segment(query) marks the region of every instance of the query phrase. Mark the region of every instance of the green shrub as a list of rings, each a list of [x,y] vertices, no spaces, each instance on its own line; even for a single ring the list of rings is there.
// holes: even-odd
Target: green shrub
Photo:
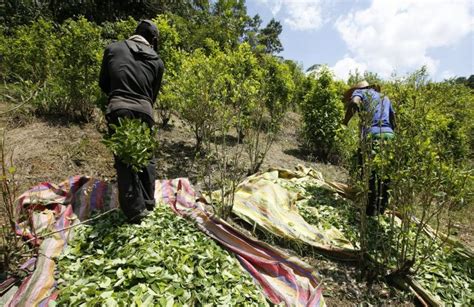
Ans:
[[[6,37],[1,49],[3,54],[2,75],[7,82],[18,82],[22,84],[32,83],[31,92],[36,92],[31,102],[37,114],[60,116],[69,119],[87,120],[91,117],[92,111],[100,94],[97,82],[102,52],[104,45],[99,27],[81,17],[76,20],[69,19],[59,27],[41,18],[30,25],[23,25],[13,30],[13,35]]]
[[[127,19],[121,20],[114,22],[105,22],[101,24],[101,35],[103,39],[107,40],[107,42],[118,41],[126,39],[133,35],[138,23],[132,16]]]
[[[91,117],[93,109],[100,94],[100,90],[97,83],[103,49],[104,45],[100,35],[100,28],[82,17],[77,20],[67,20],[62,24],[58,41],[58,61],[55,73],[51,83],[56,85],[61,89],[56,94],[60,105],[54,104],[49,105],[49,110],[44,110],[45,112],[58,113],[74,118],[87,119]]]
[[[317,157],[324,161],[330,160],[331,156],[337,153],[340,148],[337,133],[340,129],[343,115],[343,106],[337,84],[336,84],[330,71],[326,69],[322,69],[315,80],[310,80],[311,85],[302,102],[301,109],[303,117],[303,125],[302,132],[306,149],[313,153]]]
[[[216,119],[216,107],[219,102],[218,97],[220,89],[216,84],[216,74],[222,70],[217,68],[218,62],[215,60],[217,57],[212,58],[205,55],[202,50],[199,49],[186,56],[181,67],[179,78],[175,80],[172,85],[172,89],[176,94],[177,103],[181,117],[188,123],[196,138],[196,148],[200,148],[204,140],[208,138],[213,128],[211,125]]]
[[[27,25],[22,25],[13,30],[13,34],[9,36],[3,36],[1,46],[3,59],[2,62],[2,74],[4,79],[8,82],[23,80],[30,80],[34,82],[44,82],[52,73],[53,66],[57,56],[57,52],[55,43],[57,36],[53,23],[40,17],[37,22]]]
[[[295,93],[295,84],[290,66],[274,56],[265,54],[260,54],[257,63],[249,67],[257,73],[254,77],[256,83],[252,85],[249,90],[245,90],[245,95],[243,98],[248,102],[244,105],[247,109],[243,114],[245,126],[245,137],[246,149],[250,162],[248,169],[249,175],[258,171],[263,163],[266,155],[281,129],[284,118],[289,108]]]
[[[459,107],[469,115],[470,110],[464,109],[472,100],[468,91],[430,82],[423,69],[407,77],[384,83],[382,91],[389,96],[394,106],[397,118],[397,126],[394,139],[379,143],[380,150],[375,154],[369,138],[361,139],[359,143],[363,162],[357,172],[353,172],[351,180],[359,191],[358,203],[361,215],[360,224],[361,246],[382,274],[389,272],[403,275],[415,272],[424,265],[424,261],[443,247],[441,244],[423,242],[423,230],[425,226],[431,226],[436,234],[442,231],[449,233],[452,223],[453,213],[469,204],[472,194],[469,189],[472,184],[472,172],[464,163],[468,162],[468,155],[462,152],[468,142],[464,135],[465,131],[472,123],[460,113]],[[390,194],[389,209],[397,212],[401,219],[400,225],[382,216],[373,219],[365,217],[365,211],[369,190],[369,176],[374,170],[381,179],[390,179]],[[389,240],[377,234],[382,230],[389,235]],[[414,218],[418,218],[419,224],[412,223]]]
[[[458,162],[463,162],[472,157],[472,149],[474,146],[474,138],[472,132],[474,127],[474,123],[472,119],[474,116],[474,97],[471,89],[461,84],[455,84],[446,81],[439,83],[431,82],[427,80],[427,76],[425,70],[420,71],[403,80],[398,80],[385,85],[385,90],[391,99],[395,101],[399,106],[398,114],[402,121],[407,117],[424,117],[422,122],[413,122],[418,126],[410,126],[410,129],[422,129],[424,132],[438,148],[438,152],[445,159],[453,159]]]
[[[260,80],[260,85],[261,89],[259,95],[260,99],[264,100],[266,109],[271,117],[270,126],[277,132],[281,126],[282,119],[288,109],[294,95],[295,88],[295,84],[292,78],[292,74],[289,66],[273,56],[269,55],[262,55],[260,61],[263,71],[262,80]]]
[[[162,87],[158,98],[156,102],[156,106],[162,126],[166,127],[171,117],[172,112],[178,110],[176,93],[172,89],[172,83],[176,82],[179,74],[182,60],[184,54],[179,50],[178,46],[181,40],[179,35],[174,26],[170,24],[169,18],[165,15],[160,15],[153,19],[160,32],[160,35],[158,47],[158,52],[164,63],[166,72],[163,77]]]

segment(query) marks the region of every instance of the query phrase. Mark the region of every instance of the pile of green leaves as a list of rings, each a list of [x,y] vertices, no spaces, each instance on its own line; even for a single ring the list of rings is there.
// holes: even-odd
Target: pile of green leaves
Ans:
[[[59,286],[60,292],[58,301],[59,305],[78,305],[82,304],[93,305],[146,306],[155,305],[179,306],[208,305],[267,305],[264,297],[251,278],[241,267],[236,259],[186,220],[175,215],[167,207],[159,206],[139,225],[124,224],[124,216],[115,212],[92,225],[81,225],[75,231],[75,237],[59,261]]]
[[[119,125],[110,124],[113,131],[113,133],[104,138],[103,142],[120,160],[128,165],[136,172],[140,172],[143,168],[147,166],[154,155],[154,151],[157,146],[156,134],[154,129],[150,129],[146,123],[137,119],[119,118]]]
[[[414,279],[420,283],[423,287],[440,300],[449,304],[472,305],[474,301],[474,292],[472,286],[474,282],[474,259],[462,252],[462,248],[452,246],[447,243],[443,243],[441,239],[433,239],[422,231],[416,241],[418,229],[416,224],[410,223],[408,228],[401,228],[401,224],[390,214],[367,219],[367,225],[369,244],[369,253],[374,265],[382,265],[387,273],[393,271],[397,266],[400,240],[408,240],[405,244],[406,248],[407,258],[412,258],[415,241],[418,243],[416,261],[410,273]],[[340,230],[356,247],[360,247],[359,218],[360,212],[351,201],[342,198],[333,192],[310,183],[304,184],[283,180],[278,183],[306,198],[296,203],[300,214],[307,222],[327,230],[333,226]]]
[[[414,279],[420,283],[423,287],[439,299],[449,304],[470,305],[474,304],[474,292],[472,286],[474,282],[474,259],[457,252],[457,247],[453,247],[439,240],[434,240],[424,233],[419,234],[416,262],[412,271]],[[357,217],[359,213],[357,209],[347,201],[338,197],[332,192],[321,188],[308,186],[306,190],[311,197],[307,202],[298,202],[298,208],[301,215],[308,223],[323,226],[321,227],[335,226],[356,246],[360,246],[360,238]],[[412,223],[409,229],[402,229],[392,216],[384,215],[368,219],[369,245],[369,253],[375,262],[386,266],[387,271],[393,270],[397,266],[398,242],[401,237],[407,238],[408,256],[412,255],[417,233],[417,226]]]
[[[410,271],[413,279],[419,282],[422,286],[439,300],[451,305],[470,306],[474,303],[474,290],[472,286],[474,282],[474,259],[463,253],[462,247],[456,247],[444,242],[440,239],[433,239],[424,232],[420,233],[417,241],[418,226],[412,222],[408,229],[395,222],[392,216],[386,215],[368,219],[369,243],[369,253],[373,258],[375,262],[385,264],[388,270],[393,270],[397,264],[401,238],[407,240],[406,245],[407,258],[411,258],[416,249],[415,263]],[[414,248],[415,241],[418,247]]]
[[[343,198],[336,193],[320,187],[314,186],[307,186],[304,190],[306,201],[297,202],[297,206],[300,214],[306,222],[314,225],[318,225],[322,227],[322,229],[328,229],[333,226],[340,230],[349,241],[355,246],[359,245],[358,231],[355,211],[356,210],[353,205],[347,200]]]
[[[420,268],[415,277],[424,288],[435,294],[445,302],[459,306],[474,306],[474,259],[471,257],[466,257],[457,251],[458,247],[445,246],[444,248],[438,250],[424,262],[420,266]]]

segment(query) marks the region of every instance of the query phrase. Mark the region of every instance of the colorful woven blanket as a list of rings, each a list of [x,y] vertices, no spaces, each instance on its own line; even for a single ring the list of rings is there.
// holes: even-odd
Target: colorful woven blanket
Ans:
[[[28,227],[32,223],[18,222],[17,232],[39,246],[40,253],[37,259],[30,259],[31,264],[35,265],[34,271],[22,283],[19,289],[10,299],[6,306],[25,306],[36,305],[45,306],[58,295],[54,278],[55,265],[54,258],[60,254],[73,234],[73,228],[69,227],[89,217],[95,212],[100,212],[112,209],[117,205],[116,190],[112,185],[92,178],[75,176],[58,185],[43,183],[24,193],[19,200],[18,211],[32,210],[33,230]],[[262,287],[268,299],[275,304],[282,303],[293,306],[319,306],[325,304],[314,269],[295,258],[260,241],[247,237],[225,222],[214,216],[204,202],[196,201],[196,193],[187,179],[156,181],[156,198],[158,203],[169,205],[175,213],[195,221],[198,228],[234,253],[242,265]],[[41,242],[42,236],[47,238]]]
[[[204,200],[195,202],[196,196],[192,187],[187,179],[176,179],[157,182],[155,195],[156,199],[162,198],[165,203],[169,204],[176,213],[195,221],[199,229],[220,243],[230,251],[234,253],[242,265],[262,287],[268,299],[275,304],[284,303],[288,306],[320,306],[324,304],[320,286],[314,269],[297,259],[269,245],[246,236],[224,221],[211,214],[207,209]]]
[[[116,188],[104,182],[87,177],[75,176],[57,185],[46,183],[41,183],[21,195],[18,200],[17,216],[22,216],[29,211],[30,221],[18,221],[16,228],[17,233],[31,241],[33,245],[39,246],[38,257],[28,260],[29,266],[35,266],[34,271],[24,280],[17,291],[7,304],[7,306],[47,306],[50,300],[54,300],[56,297],[54,273],[56,268],[54,258],[60,255],[73,233],[73,228],[68,228],[84,219],[89,218],[91,214],[97,211],[104,211],[116,206]],[[46,237],[43,241],[38,238]]]

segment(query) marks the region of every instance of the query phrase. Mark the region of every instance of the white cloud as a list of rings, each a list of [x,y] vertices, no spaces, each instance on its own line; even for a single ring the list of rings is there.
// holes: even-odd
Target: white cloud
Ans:
[[[284,19],[285,23],[289,25],[292,29],[297,30],[315,30],[321,27],[323,23],[322,9],[321,5],[323,1],[315,0],[297,0],[295,1],[290,0],[284,1],[286,8],[288,11],[288,17]]]
[[[299,30],[303,31],[308,30],[316,30],[320,28],[325,21],[323,14],[323,4],[328,1],[322,0],[257,0],[260,2],[270,7],[271,12],[274,16],[279,15],[278,17],[282,18],[285,24],[294,30]]]
[[[394,71],[403,72],[426,65],[430,73],[435,74],[439,61],[429,56],[427,51],[431,48],[450,46],[458,42],[473,30],[472,3],[468,0],[373,0],[369,8],[352,12],[344,16],[339,17],[334,25],[347,45],[350,55],[339,61],[333,68],[339,70],[338,76],[344,75],[343,69],[357,64],[365,65],[368,70],[378,73],[383,77],[389,77]]]
[[[360,63],[355,60],[354,59],[347,56],[346,56],[341,60],[340,60],[332,67],[331,68],[333,71],[336,77],[343,80],[347,80],[351,72],[354,73],[357,71],[360,73],[362,73],[367,70],[367,65],[364,63]]]

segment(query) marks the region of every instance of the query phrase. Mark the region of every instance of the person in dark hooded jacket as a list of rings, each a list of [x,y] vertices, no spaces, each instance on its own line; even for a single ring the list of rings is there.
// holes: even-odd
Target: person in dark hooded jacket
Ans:
[[[161,85],[164,69],[164,65],[157,53],[158,40],[159,34],[158,29],[154,23],[148,20],[144,20],[139,23],[133,36],[126,40],[110,44],[105,49],[100,73],[99,82],[100,87],[108,96],[108,103],[106,111],[106,117],[108,124],[119,125],[119,118],[127,118],[138,119],[147,124],[151,129],[154,124],[153,109]],[[153,160],[143,169],[137,173],[119,159],[114,156],[119,193],[119,201],[123,212],[132,223],[137,223],[153,209],[155,202],[154,198],[155,164]]]

